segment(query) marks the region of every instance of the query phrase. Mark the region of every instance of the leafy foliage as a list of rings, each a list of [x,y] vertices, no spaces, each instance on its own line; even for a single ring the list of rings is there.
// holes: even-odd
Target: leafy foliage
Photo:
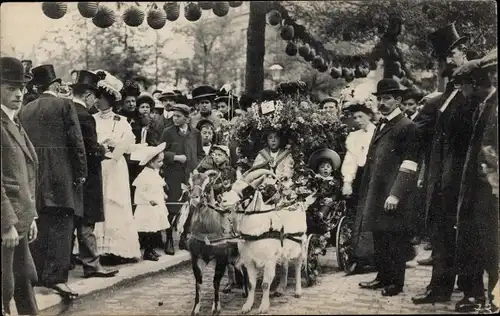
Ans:
[[[376,37],[385,32],[391,19],[401,18],[403,22],[403,28],[399,41],[407,56],[406,60],[412,68],[426,69],[432,60],[431,51],[426,36],[437,29],[455,21],[459,34],[470,36],[469,46],[483,54],[495,47],[497,42],[496,26],[496,3],[492,1],[441,1],[419,0],[400,0],[396,1],[339,1],[297,2],[287,1],[286,6],[296,18],[304,22],[308,29],[324,39],[354,41],[363,43]]]
[[[179,69],[179,75],[187,80],[187,87],[191,89],[200,84],[208,84],[216,86],[221,86],[233,78],[237,77],[236,69],[238,68],[238,56],[244,53],[244,38],[237,36],[232,36],[233,30],[231,26],[232,16],[230,15],[223,17],[217,17],[209,21],[205,20],[194,22],[185,27],[174,29],[174,32],[185,36],[193,42],[194,50],[194,57],[182,60]]]

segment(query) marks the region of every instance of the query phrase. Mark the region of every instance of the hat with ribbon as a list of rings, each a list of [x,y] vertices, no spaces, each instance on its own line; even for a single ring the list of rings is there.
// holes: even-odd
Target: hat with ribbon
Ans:
[[[313,169],[312,170],[316,171],[319,166],[320,162],[327,160],[331,162],[333,170],[337,170],[341,165],[341,160],[339,155],[335,151],[328,148],[321,148],[323,149],[319,149],[312,153],[310,157],[308,162],[309,168]]]
[[[139,163],[140,166],[143,166],[149,163],[152,159],[165,150],[166,146],[166,145],[165,141],[159,145],[154,147],[147,147],[144,149],[146,152],[143,157]]]
[[[455,27],[455,22],[454,22],[428,35],[428,39],[433,47],[433,54],[438,57],[444,57],[455,47],[468,41],[468,37],[464,36],[460,37]]]
[[[52,84],[56,82],[61,83],[62,81],[61,79],[57,77],[54,68],[54,66],[50,64],[45,64],[47,65],[43,65],[35,67],[31,69],[31,73],[33,74],[33,78],[31,82],[33,84],[36,86],[42,86],[47,87]]]
[[[25,72],[25,68],[20,60],[12,57],[0,57],[0,83],[14,83],[25,84],[34,78],[29,74]]]
[[[88,89],[97,90],[98,88],[98,81],[101,80],[105,79],[106,75],[105,73],[101,71],[97,73],[95,73],[85,70],[81,70],[77,71],[74,72],[76,72],[76,76],[75,80],[72,84],[68,85],[73,89],[81,87],[90,88]]]
[[[200,86],[194,89],[191,94],[193,100],[208,99],[213,100],[213,98],[215,98],[217,91],[216,89],[210,86],[204,85],[205,86]]]
[[[400,94],[404,93],[407,89],[401,85],[399,81],[397,79],[391,78],[384,78],[378,82],[377,85],[377,91],[371,94],[378,96],[386,94]]]
[[[184,104],[177,103],[171,107],[171,111],[176,111],[181,113],[185,116],[187,117],[189,116],[191,112],[191,108],[188,106]]]
[[[115,101],[119,101],[122,99],[122,95],[120,91],[121,91],[123,87],[123,83],[116,77],[112,75],[108,72],[104,70],[97,70],[93,73],[98,74],[99,72],[103,72],[105,74],[105,78],[101,80],[98,81],[98,88],[104,90],[115,98]]]

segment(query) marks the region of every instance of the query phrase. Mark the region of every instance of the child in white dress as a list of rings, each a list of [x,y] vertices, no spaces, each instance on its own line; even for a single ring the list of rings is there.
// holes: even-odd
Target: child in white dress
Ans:
[[[165,182],[163,178],[158,174],[163,164],[165,144],[164,142],[158,146],[146,148],[146,153],[139,165],[145,167],[134,181],[132,185],[136,188],[134,196],[134,201],[137,206],[135,212],[134,217],[138,233],[139,232],[145,233],[144,244],[145,249],[143,256],[144,260],[158,261],[159,254],[154,251],[153,243],[154,233],[170,228],[170,224],[168,218],[168,211],[165,201],[168,198],[164,191]]]

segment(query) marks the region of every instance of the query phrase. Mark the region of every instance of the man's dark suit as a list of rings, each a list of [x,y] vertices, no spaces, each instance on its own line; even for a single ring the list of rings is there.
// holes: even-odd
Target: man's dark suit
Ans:
[[[429,289],[434,295],[445,296],[451,296],[454,287],[456,272],[454,265],[455,252],[457,205],[461,179],[470,137],[472,132],[472,115],[474,110],[464,96],[461,91],[457,92],[443,112],[439,110],[454,91],[453,84],[449,84],[445,92],[440,96],[428,101],[414,121],[422,132],[422,150],[429,153],[425,160],[426,170],[426,216],[427,224],[434,229],[432,244],[434,265]],[[426,148],[429,143],[431,148]]]
[[[369,148],[360,187],[359,200],[356,222],[356,228],[361,232],[373,232],[374,258],[378,273],[377,279],[385,286],[392,285],[402,288],[404,284],[405,266],[407,258],[404,254],[408,253],[412,247],[410,241],[412,224],[411,219],[411,197],[415,187],[417,178],[416,172],[404,168],[403,162],[409,161],[414,163],[418,162],[418,133],[416,125],[409,119],[400,114],[391,119],[381,130],[379,126],[376,130]],[[387,197],[393,195],[399,200],[396,210],[388,211],[383,208]]]
[[[18,246],[11,248],[2,246],[1,256],[2,272],[2,306],[6,312],[10,314],[10,300],[14,297],[18,313],[24,315],[37,313],[37,305],[32,284],[36,282],[37,278],[36,268],[28,246],[28,235],[31,224],[37,215],[35,202],[38,161],[34,147],[22,128],[17,126],[2,109],[1,114],[1,228],[2,235],[14,225],[18,233],[20,240]]]
[[[83,217],[83,189],[75,185],[77,178],[87,178],[87,164],[84,143],[77,114],[72,100],[57,97],[49,93],[43,93],[39,98],[23,107],[19,113],[19,117],[36,151],[39,160],[37,202],[39,235],[36,241],[31,244],[33,257],[36,264],[40,285],[51,287],[56,284],[67,282],[70,265],[71,244],[74,227],[74,216]]]
[[[93,232],[95,223],[104,221],[103,199],[102,176],[102,171],[101,162],[104,158],[105,150],[97,141],[96,122],[82,101],[74,100],[75,107],[79,121],[85,146],[88,174],[87,180],[83,189],[83,202],[84,204],[83,217],[75,219],[75,225],[77,229],[77,234],[79,250],[79,257],[83,263],[84,275],[97,271],[101,269],[99,258],[96,247],[96,240]]]

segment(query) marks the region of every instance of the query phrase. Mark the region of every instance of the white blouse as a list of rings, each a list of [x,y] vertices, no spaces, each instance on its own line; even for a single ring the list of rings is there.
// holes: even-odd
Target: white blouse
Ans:
[[[369,147],[376,128],[374,124],[370,123],[366,130],[362,129],[352,132],[347,136],[346,141],[346,145],[347,151],[341,168],[341,172],[345,183],[352,183],[356,175],[358,167],[364,167]]]
[[[117,159],[125,153],[129,153],[132,147],[135,143],[135,136],[132,131],[132,129],[125,116],[118,115],[111,111],[106,113],[100,112],[93,115],[96,122],[96,126],[98,143],[103,143],[106,139],[110,139],[117,145],[112,153],[105,154],[110,158]]]

